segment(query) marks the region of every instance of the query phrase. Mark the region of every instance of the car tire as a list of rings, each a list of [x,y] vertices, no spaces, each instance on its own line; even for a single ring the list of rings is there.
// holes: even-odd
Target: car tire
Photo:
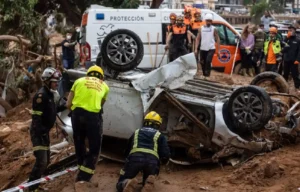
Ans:
[[[263,72],[254,77],[255,78],[251,81],[250,85],[253,85],[260,86],[260,84],[264,82],[271,81],[276,87],[278,92],[281,93],[289,93],[289,86],[285,79],[279,74],[274,72],[268,71],[264,72]]]
[[[228,103],[228,113],[230,120],[232,123],[232,128],[234,133],[240,134],[249,133],[247,132],[256,131],[262,129],[268,122],[272,116],[272,102],[270,97],[264,89],[260,87],[251,85],[247,86],[241,87],[235,90],[230,97]],[[247,99],[250,98],[250,100]]]
[[[233,74],[241,74],[241,73],[240,70],[241,72],[241,67],[242,67],[240,62],[238,63],[236,63],[234,67]]]
[[[137,34],[129,30],[123,29],[120,29],[113,31],[106,36],[103,41],[101,47],[101,55],[104,63],[110,68],[118,72],[125,72],[131,70],[135,68],[139,65],[143,58],[144,52],[144,48],[143,43]],[[117,57],[113,60],[112,56],[121,56],[115,53],[120,53],[120,50],[117,51],[117,49],[121,49],[121,51],[124,51],[121,57]],[[120,40],[120,38],[125,35],[125,39],[124,39],[120,41],[116,41],[116,39]],[[119,46],[122,45],[126,45],[125,50],[124,50]],[[113,47],[111,43],[115,43],[114,45],[118,46],[118,48]],[[125,61],[126,57],[130,61]],[[118,63],[118,59],[120,62],[120,59],[122,63]],[[128,41],[132,42],[128,44],[127,45]],[[127,49],[127,55],[125,52]],[[137,48],[133,48],[133,46],[135,47]],[[131,52],[130,54],[128,53]]]

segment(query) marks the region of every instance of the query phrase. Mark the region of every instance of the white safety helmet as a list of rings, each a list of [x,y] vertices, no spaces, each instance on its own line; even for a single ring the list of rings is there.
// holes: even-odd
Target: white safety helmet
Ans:
[[[205,14],[204,19],[205,20],[211,20],[212,22],[213,18],[213,15],[211,14]]]
[[[42,81],[52,81],[56,82],[61,80],[61,76],[62,76],[60,72],[61,71],[59,71],[52,67],[50,67],[46,68],[43,72],[41,77],[42,79]]]

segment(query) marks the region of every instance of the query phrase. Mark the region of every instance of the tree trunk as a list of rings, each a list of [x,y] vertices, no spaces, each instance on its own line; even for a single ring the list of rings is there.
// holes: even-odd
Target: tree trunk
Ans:
[[[150,8],[152,9],[156,9],[159,8],[159,7],[163,1],[164,0],[153,0]]]
[[[63,0],[58,0],[60,5],[61,5],[61,12],[65,13],[68,20],[72,22],[75,25],[80,25],[81,23],[81,16],[79,12],[76,10],[78,9],[75,3],[75,6],[74,4],[70,4],[69,1]]]

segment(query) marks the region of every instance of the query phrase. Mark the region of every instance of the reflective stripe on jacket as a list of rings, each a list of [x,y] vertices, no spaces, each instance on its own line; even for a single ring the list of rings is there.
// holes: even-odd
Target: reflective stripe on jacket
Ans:
[[[154,129],[150,128],[143,128],[135,131],[133,142],[133,146],[130,152],[130,154],[138,152],[147,153],[151,154],[158,158],[159,160],[158,147],[158,140],[161,134],[160,132]]]
[[[272,45],[273,51],[275,55],[279,53],[280,53],[281,49],[281,44],[279,40],[275,40],[277,41],[274,41]],[[269,47],[270,40],[266,40],[268,41],[265,41],[264,46],[264,51],[265,55],[267,55]]]

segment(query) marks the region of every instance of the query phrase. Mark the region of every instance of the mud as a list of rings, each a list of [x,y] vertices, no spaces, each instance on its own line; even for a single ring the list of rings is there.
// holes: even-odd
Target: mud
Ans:
[[[233,167],[227,163],[219,164],[206,164],[190,166],[180,166],[170,163],[166,166],[162,166],[158,177],[155,182],[154,192],[164,192],[168,191],[177,192],[211,191],[252,192],[267,192],[297,191],[300,186],[300,144],[295,140],[295,144],[289,145],[269,153],[258,155],[252,159],[239,165],[238,167]],[[32,154],[26,155],[32,148],[29,134],[29,130],[31,115],[25,108],[31,109],[31,102],[16,107],[7,114],[7,118],[0,119],[1,126],[8,126],[10,133],[0,139],[0,190],[6,189],[17,185],[25,181],[28,177],[34,163],[34,158]],[[115,192],[115,187],[123,164],[113,162],[108,160],[105,160],[98,163],[95,174],[92,180],[92,184],[88,184],[84,186],[75,185],[75,180],[76,173],[69,173],[41,186],[49,192],[75,192],[75,186],[78,191],[92,191]],[[209,80],[218,81],[224,84],[248,85],[252,78],[233,75],[232,77],[219,73],[213,72]],[[74,148],[69,146],[51,158],[52,163],[68,155]],[[52,144],[62,141],[62,134],[54,128],[51,131],[51,142]],[[141,183],[141,174],[137,178]],[[289,82],[292,88],[292,82]],[[293,88],[290,89],[293,93]]]

